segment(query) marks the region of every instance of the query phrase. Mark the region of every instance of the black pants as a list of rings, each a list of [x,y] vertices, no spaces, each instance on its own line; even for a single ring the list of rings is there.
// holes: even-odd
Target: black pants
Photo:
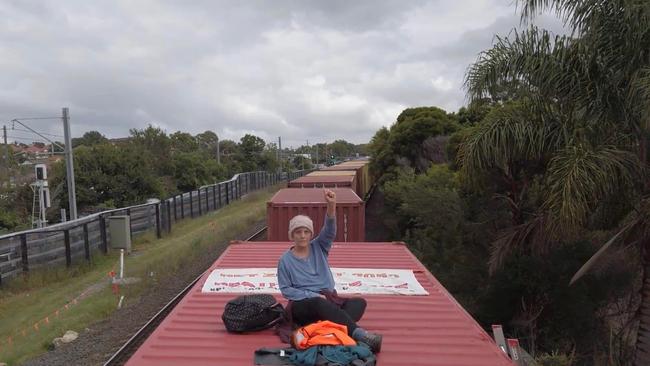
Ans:
[[[295,323],[302,326],[322,320],[327,320],[347,326],[348,334],[351,336],[354,330],[358,327],[356,323],[360,320],[365,310],[367,304],[364,298],[351,298],[346,300],[341,307],[333,303],[322,297],[315,297],[311,298],[292,302],[292,316]]]

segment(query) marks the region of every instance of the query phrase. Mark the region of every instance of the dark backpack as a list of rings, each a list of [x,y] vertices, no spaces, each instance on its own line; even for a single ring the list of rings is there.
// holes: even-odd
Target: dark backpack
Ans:
[[[266,329],[271,327],[281,320],[281,316],[284,312],[283,306],[275,300],[274,296],[267,294],[254,294],[250,295],[243,295],[231,300],[226,305],[222,317],[223,323],[228,331],[237,333],[255,331]]]

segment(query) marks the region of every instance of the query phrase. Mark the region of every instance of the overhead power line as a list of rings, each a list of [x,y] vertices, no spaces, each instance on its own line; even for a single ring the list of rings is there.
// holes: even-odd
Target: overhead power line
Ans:
[[[63,138],[65,136],[61,135],[53,134],[48,133],[40,132],[40,134],[50,136],[59,137]],[[22,129],[12,128],[13,131],[26,132],[31,132],[31,131],[24,129]]]

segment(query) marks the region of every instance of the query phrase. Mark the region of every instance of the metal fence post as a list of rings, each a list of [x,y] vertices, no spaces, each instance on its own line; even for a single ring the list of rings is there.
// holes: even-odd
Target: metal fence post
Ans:
[[[199,187],[197,190],[198,202],[198,206],[199,216],[203,215],[202,214],[202,208],[201,195],[201,191]]]
[[[209,204],[209,191],[208,187],[205,187],[204,192],[205,190],[205,204],[206,204],[205,208],[205,212],[208,213],[210,211]]]
[[[230,201],[230,191],[229,182],[228,180],[225,184],[226,192],[226,205],[229,205]]]
[[[174,217],[174,221],[177,221],[177,197],[176,194],[173,198],[173,203]]]
[[[108,252],[107,238],[106,223],[103,215],[99,215],[99,220],[101,239],[101,248],[104,254],[107,254]]]
[[[161,231],[160,208],[160,204],[158,203],[159,204],[155,204],[155,209],[156,221],[155,219],[156,227],[156,232],[157,238],[161,238]]]
[[[216,184],[212,186],[213,196],[213,210],[215,210],[217,209],[216,192]]]
[[[172,227],[172,221],[171,216],[172,216],[170,212],[171,206],[171,202],[168,200],[166,200],[167,216],[167,224],[168,224],[167,228],[167,232],[168,234],[171,233]]]
[[[84,222],[83,227],[83,233],[84,245],[85,259],[89,261],[90,259],[90,252],[89,239],[88,224]]]
[[[71,258],[70,236],[69,230],[70,229],[65,229],[64,232],[65,256],[66,254],[66,267],[70,267],[72,263]]]
[[[190,206],[190,214],[191,218],[194,218],[193,201],[193,191],[191,191],[189,192]]]
[[[181,196],[181,218],[185,219],[184,206],[185,206],[184,203],[184,194],[179,195]]]
[[[29,270],[28,257],[27,238],[27,234],[25,233],[20,235],[21,245],[21,252],[23,272],[28,272]]]
[[[132,222],[133,220],[131,218],[131,209],[129,208],[126,211],[128,217],[129,215],[129,229],[130,235],[131,241],[133,237],[132,230]]]

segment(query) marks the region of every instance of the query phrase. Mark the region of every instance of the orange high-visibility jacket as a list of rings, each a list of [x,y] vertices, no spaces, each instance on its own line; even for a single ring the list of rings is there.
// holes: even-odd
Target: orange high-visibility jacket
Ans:
[[[294,332],[292,339],[295,347],[299,349],[303,350],[312,346],[321,345],[338,345],[353,346],[357,344],[347,333],[347,326],[329,321],[320,321],[300,328]]]

